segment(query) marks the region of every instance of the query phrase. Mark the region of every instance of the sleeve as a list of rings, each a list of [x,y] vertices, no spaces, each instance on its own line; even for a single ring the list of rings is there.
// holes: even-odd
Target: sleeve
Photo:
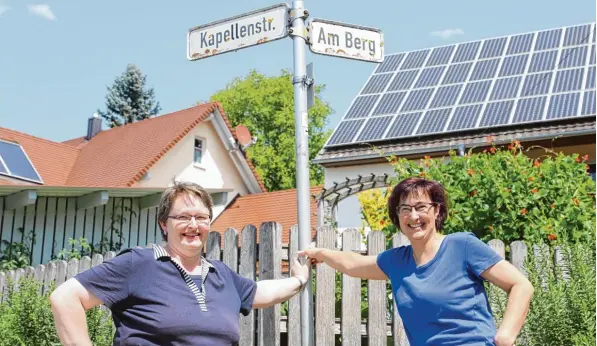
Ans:
[[[401,251],[401,247],[397,247],[399,248],[394,248],[386,250],[380,253],[377,257],[377,265],[384,273],[388,278],[391,278],[390,271],[391,273],[391,268],[395,268],[397,262],[395,259],[400,256],[399,252]]]
[[[499,255],[489,246],[476,237],[473,233],[469,233],[466,238],[466,245],[465,258],[467,269],[471,271],[475,276],[479,277],[487,269],[503,259],[500,255]]]
[[[250,279],[245,278],[231,270],[229,270],[231,277],[239,296],[241,303],[240,311],[244,316],[248,315],[251,310],[257,290],[257,283]]]
[[[105,306],[110,307],[128,297],[129,293],[128,284],[132,266],[132,252],[129,250],[125,250],[113,258],[96,266],[77,274],[74,278],[84,287],[98,298]]]

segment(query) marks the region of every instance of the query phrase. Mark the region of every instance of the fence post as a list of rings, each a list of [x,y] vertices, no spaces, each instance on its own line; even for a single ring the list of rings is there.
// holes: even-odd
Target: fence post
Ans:
[[[0,303],[2,303],[4,299],[4,295],[5,291],[7,288],[7,277],[5,273],[4,272],[0,272]]]
[[[528,276],[525,266],[525,262],[527,255],[527,247],[525,243],[521,241],[515,241],[510,244],[511,252],[511,262],[523,275]]]
[[[554,266],[556,278],[565,281],[569,281],[570,277],[570,272],[568,266],[568,258],[567,254],[566,249],[564,249],[560,246],[556,246],[554,249]]]
[[[224,236],[223,253],[223,262],[235,272],[238,273],[238,233],[236,229],[232,228],[228,228],[225,232]]]
[[[44,293],[50,292],[51,287],[53,282],[56,282],[56,286],[58,285],[57,280],[58,276],[57,275],[57,262],[53,261],[48,263],[44,277]]]
[[[397,307],[396,302],[392,295],[393,305],[393,321],[392,328],[393,342],[394,346],[408,346],[410,345],[405,332],[403,323],[399,315]],[[401,232],[399,232],[394,235],[392,244],[394,248],[402,246],[410,245],[410,242],[406,236]]]
[[[302,335],[301,336],[300,303],[300,294],[297,294],[290,299],[288,303],[287,333],[288,345],[291,346],[298,346],[302,345],[301,341]],[[293,225],[290,230],[289,239],[289,246],[288,257],[289,269],[292,262],[297,255],[299,245],[298,242],[298,225]]]
[[[501,240],[497,239],[491,239],[487,244],[499,255],[504,259],[505,259],[505,246],[503,242]]]
[[[211,231],[208,236],[207,242],[207,246],[206,257],[209,260],[220,260],[221,248],[221,237],[220,233],[219,233],[215,231]]]
[[[369,345],[385,345],[387,342],[387,334],[386,327],[387,323],[386,306],[386,280],[368,280],[367,285],[368,316],[367,321],[367,336]],[[380,231],[373,231],[368,234],[367,249],[367,255],[371,256],[375,256],[384,251],[386,246],[384,233]]]
[[[342,274],[342,300],[341,325],[342,345],[350,345],[361,346],[361,279]],[[358,229],[351,228],[343,231],[342,236],[342,251],[354,252],[355,251],[360,251],[361,245],[361,236]]]
[[[259,242],[259,281],[264,280],[279,279],[281,276],[281,224],[274,222],[261,223]],[[280,346],[280,304],[277,304],[269,308],[261,309],[259,316],[259,346]]]
[[[335,346],[335,287],[336,281],[335,270],[326,264],[321,264],[316,267],[315,292],[315,344],[318,346]],[[329,226],[321,226],[317,232],[316,241],[319,248],[335,249],[336,235],[336,230]]]
[[[241,249],[239,270],[239,274],[244,277],[255,281],[256,267],[256,227],[252,225],[246,225],[241,232]],[[240,316],[239,326],[240,328],[240,336],[239,345],[255,346],[256,314],[256,312],[252,309],[247,316]]]

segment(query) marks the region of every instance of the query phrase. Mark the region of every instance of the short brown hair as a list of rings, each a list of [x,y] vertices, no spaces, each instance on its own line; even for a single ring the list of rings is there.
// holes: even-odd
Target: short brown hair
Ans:
[[[173,181],[172,185],[166,188],[161,197],[157,212],[158,224],[162,232],[163,239],[166,240],[166,236],[160,223],[166,223],[175,199],[179,196],[187,194],[190,195],[194,195],[200,198],[204,205],[208,208],[210,221],[213,216],[212,208],[213,204],[211,196],[205,189],[198,184],[191,182],[185,182]]]
[[[448,215],[448,202],[447,193],[442,185],[438,182],[421,178],[413,178],[415,177],[405,179],[395,186],[388,200],[388,210],[389,216],[393,224],[399,229],[399,218],[397,208],[402,201],[412,194],[423,194],[428,195],[433,203],[440,208],[438,217],[436,219],[435,226],[438,231],[442,230]]]

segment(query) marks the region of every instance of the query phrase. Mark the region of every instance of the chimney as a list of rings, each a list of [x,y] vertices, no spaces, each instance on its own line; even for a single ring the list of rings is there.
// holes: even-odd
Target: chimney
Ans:
[[[102,120],[98,115],[97,113],[94,113],[92,117],[88,119],[88,126],[87,131],[86,140],[89,140],[100,132],[102,131]]]

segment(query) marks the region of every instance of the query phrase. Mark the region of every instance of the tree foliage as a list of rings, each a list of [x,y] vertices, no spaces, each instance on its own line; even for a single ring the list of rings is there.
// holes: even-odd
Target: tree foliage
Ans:
[[[586,163],[587,157],[580,157],[576,154],[568,155],[544,149],[545,154],[535,159],[529,156],[519,142],[515,141],[507,149],[497,148],[492,143],[482,152],[475,153],[469,152],[462,158],[451,152],[448,163],[443,159],[433,159],[426,157],[418,162],[395,157],[391,158],[396,174],[393,184],[408,177],[418,176],[438,181],[443,184],[449,195],[450,211],[445,227],[445,233],[468,231],[475,233],[482,240],[500,239],[508,244],[516,240],[522,240],[533,244],[544,243],[556,244],[565,242],[585,243],[595,235],[595,183],[587,172],[589,167]],[[382,190],[361,197],[362,208],[370,225],[385,232],[389,236],[396,231],[388,218],[386,209],[387,191]],[[369,198],[378,202],[367,202]]]
[[[121,76],[117,77],[111,87],[107,87],[106,104],[106,112],[100,110],[96,111],[107,121],[109,127],[113,128],[125,124],[147,119],[158,114],[160,110],[159,102],[155,101],[155,97],[153,88],[146,88],[146,77],[136,65],[128,64],[126,70]]]
[[[284,69],[279,76],[268,77],[253,70],[246,77],[234,79],[224,90],[219,91],[211,97],[211,101],[220,101],[233,127],[241,124],[246,126],[250,131],[253,137],[257,137],[257,142],[247,149],[247,153],[269,191],[288,189],[296,186],[294,94],[292,82],[292,74]],[[313,159],[324,144],[332,131],[325,130],[328,117],[333,111],[327,102],[321,100],[320,96],[325,86],[319,85],[316,89],[316,98],[314,106],[308,111],[309,151],[309,161]],[[311,185],[321,184],[323,180],[323,169],[320,165],[310,164],[310,179]]]

